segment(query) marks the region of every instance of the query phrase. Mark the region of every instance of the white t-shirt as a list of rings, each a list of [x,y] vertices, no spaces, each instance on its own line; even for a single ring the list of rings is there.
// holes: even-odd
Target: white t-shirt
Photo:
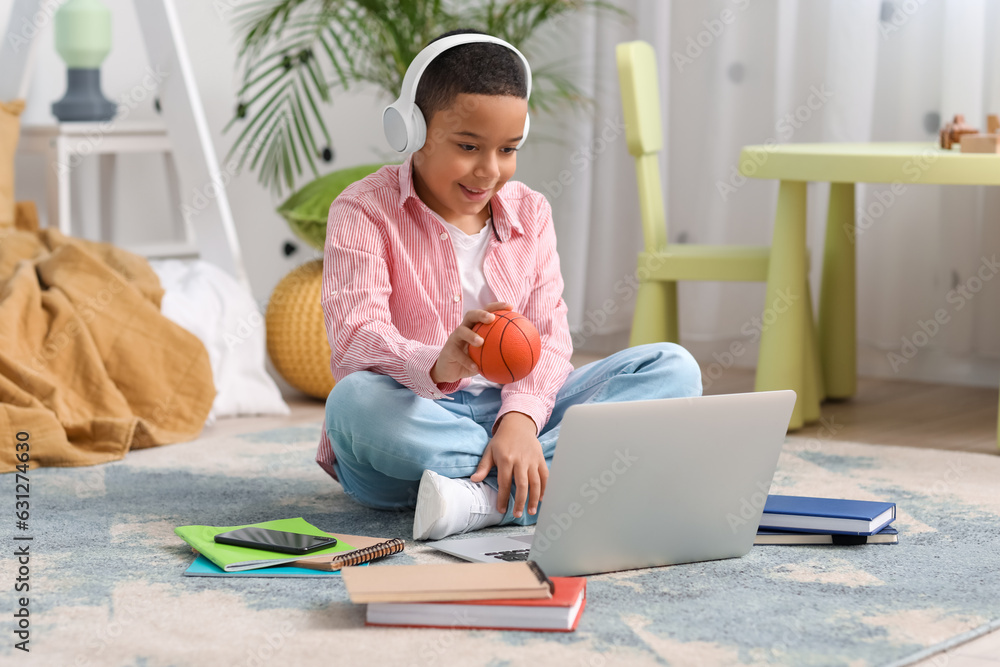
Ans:
[[[486,281],[483,267],[485,255],[489,244],[489,239],[492,233],[491,220],[487,220],[485,226],[476,234],[470,235],[445,220],[440,215],[433,213],[447,230],[454,250],[459,270],[463,301],[463,314],[471,309],[485,309],[486,305],[495,301],[495,296]],[[498,383],[492,382],[480,375],[470,378],[471,383],[463,390],[478,396],[486,387],[501,387]]]

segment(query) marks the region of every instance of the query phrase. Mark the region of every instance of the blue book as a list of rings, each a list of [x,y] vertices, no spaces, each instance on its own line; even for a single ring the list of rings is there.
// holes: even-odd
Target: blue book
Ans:
[[[768,495],[759,526],[760,529],[813,533],[822,533],[852,535],[873,535],[892,522],[896,516],[896,503],[777,495]]]
[[[183,574],[187,576],[232,577],[301,577],[324,576],[340,576],[341,570],[332,571],[312,569],[285,565],[281,565],[242,571],[225,571],[200,553],[194,561]]]
[[[758,530],[754,541],[754,545],[838,545],[842,546],[872,544],[898,544],[898,531],[891,526],[887,526],[877,533],[870,535],[853,535],[822,533],[810,533],[786,531]]]

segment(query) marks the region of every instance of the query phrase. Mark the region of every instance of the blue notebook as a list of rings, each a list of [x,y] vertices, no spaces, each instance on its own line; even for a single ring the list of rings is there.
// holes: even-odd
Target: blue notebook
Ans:
[[[887,526],[877,533],[870,535],[853,535],[822,533],[812,533],[758,529],[754,542],[755,545],[826,545],[847,546],[871,544],[898,544],[898,531],[891,526]]]
[[[891,523],[896,517],[896,503],[777,495],[768,495],[759,526],[760,529],[815,533],[854,535],[872,535]]]
[[[187,576],[228,577],[300,577],[323,576],[340,576],[341,570],[327,571],[283,565],[240,571],[224,571],[200,553],[195,560],[183,574]],[[363,567],[369,564],[363,562]]]

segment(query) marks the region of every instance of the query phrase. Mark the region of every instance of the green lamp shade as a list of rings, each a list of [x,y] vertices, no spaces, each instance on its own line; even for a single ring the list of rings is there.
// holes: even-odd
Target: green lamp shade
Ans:
[[[97,69],[111,50],[111,11],[99,0],[69,0],[56,12],[54,30],[56,50],[70,69]]]
[[[335,198],[350,185],[377,171],[384,164],[372,164],[343,169],[323,176],[307,184],[281,204],[277,211],[288,223],[293,232],[300,238],[319,251],[324,249],[327,223],[330,206]]]

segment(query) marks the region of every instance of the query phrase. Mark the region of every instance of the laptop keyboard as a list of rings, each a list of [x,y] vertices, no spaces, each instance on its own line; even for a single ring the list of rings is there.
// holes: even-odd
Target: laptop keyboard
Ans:
[[[516,549],[485,553],[484,556],[490,556],[503,561],[527,561],[530,549],[531,548]]]

